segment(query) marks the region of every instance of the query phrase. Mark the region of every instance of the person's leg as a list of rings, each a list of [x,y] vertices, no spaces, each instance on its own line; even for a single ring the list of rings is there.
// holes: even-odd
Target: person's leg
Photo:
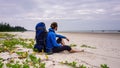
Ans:
[[[57,38],[57,42],[59,45],[62,41],[62,38]]]
[[[64,47],[65,43],[64,40],[62,38],[58,38],[57,41],[58,44],[62,44]]]
[[[71,53],[80,52],[84,52],[84,50],[79,51],[71,49],[69,52]]]
[[[69,51],[71,53],[80,52],[84,52],[84,50],[79,51],[75,50],[73,50],[70,46],[64,45],[65,46],[58,47],[54,47],[52,50],[53,53],[56,53],[61,52],[65,50]]]
[[[62,39],[61,43],[64,47],[65,43],[64,40]]]
[[[64,45],[65,46],[58,47],[54,47],[52,50],[53,53],[61,52],[65,50],[70,51],[71,49],[71,47]]]

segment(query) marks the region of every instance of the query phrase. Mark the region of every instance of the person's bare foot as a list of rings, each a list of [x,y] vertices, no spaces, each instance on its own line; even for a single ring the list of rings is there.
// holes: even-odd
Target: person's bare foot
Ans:
[[[79,51],[75,50],[68,51],[71,53],[82,52],[84,52],[84,50]]]
[[[84,50],[79,50],[81,51],[75,51],[78,52],[84,52]]]
[[[84,52],[84,50],[79,51],[82,52]]]

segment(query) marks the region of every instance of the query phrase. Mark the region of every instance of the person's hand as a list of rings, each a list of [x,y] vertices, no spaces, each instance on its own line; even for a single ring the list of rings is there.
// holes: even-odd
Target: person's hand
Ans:
[[[66,40],[69,41],[69,40],[66,36]]]

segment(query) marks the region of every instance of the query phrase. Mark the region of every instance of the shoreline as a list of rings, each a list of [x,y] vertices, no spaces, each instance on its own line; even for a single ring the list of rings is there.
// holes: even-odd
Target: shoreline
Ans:
[[[103,34],[101,33],[106,34],[113,34],[111,33],[116,34],[120,34],[120,30],[86,30],[74,31],[59,31],[59,30],[56,32],[61,33],[87,33],[100,34],[98,33]],[[28,30],[26,31],[7,31],[10,32],[35,32],[35,30]],[[5,32],[7,32],[6,30]],[[3,32],[4,32],[4,31],[3,30]]]

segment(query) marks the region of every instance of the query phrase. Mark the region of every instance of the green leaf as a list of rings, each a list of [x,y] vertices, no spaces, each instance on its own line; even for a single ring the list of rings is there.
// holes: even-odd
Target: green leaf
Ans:
[[[21,68],[21,65],[17,63],[15,64],[14,65],[13,63],[12,68]]]
[[[80,64],[80,68],[88,68],[86,66],[82,64],[81,66]]]
[[[23,68],[29,68],[31,67],[27,64],[25,64],[24,63]]]
[[[39,59],[36,59],[38,58],[33,55],[31,53],[29,56],[32,62],[35,63],[39,63]]]
[[[0,68],[3,68],[3,64],[4,65],[1,61],[0,63]]]
[[[45,68],[45,63],[40,63],[40,68]]]

